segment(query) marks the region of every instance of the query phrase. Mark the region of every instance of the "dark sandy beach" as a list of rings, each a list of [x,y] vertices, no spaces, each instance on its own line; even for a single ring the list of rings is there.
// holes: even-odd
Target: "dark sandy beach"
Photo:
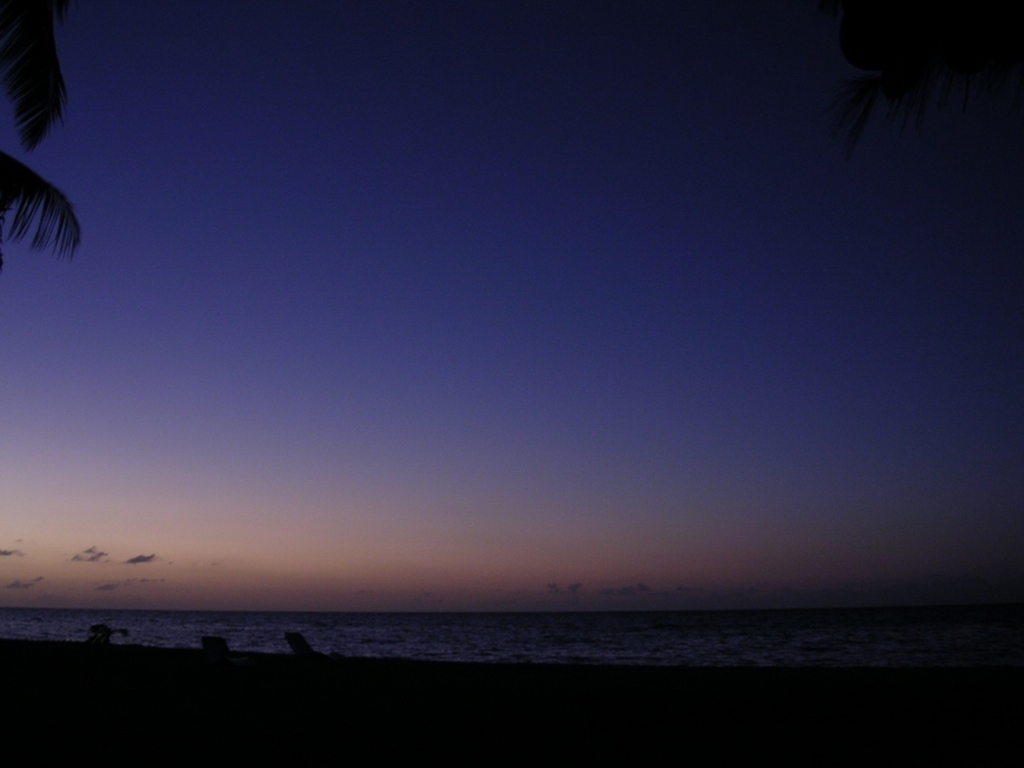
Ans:
[[[0,640],[4,753],[30,763],[69,753],[86,762],[150,762],[165,756],[233,764],[268,757],[315,764],[443,760],[477,764],[556,764],[609,756],[640,763],[684,762],[698,765],[726,763],[738,758],[762,761],[775,754],[819,764],[863,764],[968,759],[977,764],[1018,764],[1022,756],[1024,668],[939,669],[733,669],[454,664],[390,660],[305,658],[254,654],[247,666],[211,664],[201,651]]]

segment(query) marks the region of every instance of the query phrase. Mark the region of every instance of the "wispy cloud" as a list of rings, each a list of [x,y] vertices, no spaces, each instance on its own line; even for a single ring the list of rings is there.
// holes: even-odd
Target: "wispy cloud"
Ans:
[[[23,552],[17,549],[9,550],[0,549],[0,557],[5,557],[16,556],[20,557],[25,555]]]
[[[651,588],[641,582],[635,585],[628,585],[617,589],[609,588],[600,589],[600,595],[611,596],[620,596],[629,597],[637,595],[646,594],[652,592]]]
[[[94,591],[112,591],[119,588],[131,586],[137,584],[147,584],[164,583],[165,579],[161,578],[157,579],[144,578],[140,579],[131,578],[117,582],[108,582],[94,587]]]
[[[5,588],[10,589],[27,589],[32,587],[43,580],[42,575],[24,583],[18,579],[6,585]]]
[[[553,595],[563,595],[567,594],[571,596],[577,596],[583,587],[583,584],[579,582],[569,584],[563,589],[560,584],[552,582],[546,584],[545,587],[548,594]]]
[[[544,586],[545,593],[549,595],[551,599],[564,604],[567,599],[576,602],[580,600],[580,594],[583,590],[583,582],[574,582],[563,587],[563,586],[555,582],[550,582]]]
[[[110,559],[107,553],[99,550],[96,546],[92,546],[87,549],[74,555],[70,560],[74,562],[105,562]]]
[[[150,563],[158,559],[154,553],[149,555],[139,555],[131,558],[125,561],[125,564],[141,564]]]

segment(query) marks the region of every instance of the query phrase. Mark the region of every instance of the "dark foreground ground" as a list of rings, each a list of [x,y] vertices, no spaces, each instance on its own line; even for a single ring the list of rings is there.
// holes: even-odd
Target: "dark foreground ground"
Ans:
[[[289,764],[435,763],[488,765],[569,764],[596,758],[639,764],[733,764],[736,759],[764,764],[779,755],[806,764],[918,764],[967,760],[976,765],[1021,765],[1024,758],[1024,669],[734,669],[452,664],[379,660],[341,660],[255,655],[247,667],[209,663],[201,651],[0,640],[0,731],[4,758],[11,764],[49,763],[63,756],[82,764],[162,763],[169,757],[200,765],[279,761]]]

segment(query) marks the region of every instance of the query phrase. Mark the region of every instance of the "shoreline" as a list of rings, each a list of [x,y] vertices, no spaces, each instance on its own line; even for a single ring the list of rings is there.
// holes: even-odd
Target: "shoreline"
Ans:
[[[702,763],[777,753],[827,763],[956,755],[993,764],[1022,757],[1018,731],[1023,718],[1024,667],[925,668],[679,667],[468,663],[358,658],[336,659],[253,652],[248,665],[212,664],[202,650],[0,639],[0,677],[4,684],[0,716],[11,734],[29,733],[42,718],[71,744],[88,744],[106,756],[135,754],[143,743],[176,753],[228,758],[280,754],[300,763],[317,764],[336,758],[339,750],[361,762],[432,755],[483,763],[556,762],[555,752],[569,758],[615,755],[651,763],[667,749]]]

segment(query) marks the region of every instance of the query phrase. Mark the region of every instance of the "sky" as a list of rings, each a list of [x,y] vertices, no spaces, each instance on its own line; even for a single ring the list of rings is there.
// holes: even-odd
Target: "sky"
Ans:
[[[919,130],[874,120],[849,159],[825,112],[839,85],[857,74],[839,51],[837,22],[808,2],[411,2],[223,0],[134,3],[92,0],[74,6],[56,38],[69,94],[66,120],[29,156],[19,150],[9,102],[0,105],[0,145],[66,192],[83,227],[82,245],[70,261],[6,241],[0,285],[0,606],[309,610],[617,610],[797,607],[1024,601],[1024,115],[993,99],[930,110]]]

